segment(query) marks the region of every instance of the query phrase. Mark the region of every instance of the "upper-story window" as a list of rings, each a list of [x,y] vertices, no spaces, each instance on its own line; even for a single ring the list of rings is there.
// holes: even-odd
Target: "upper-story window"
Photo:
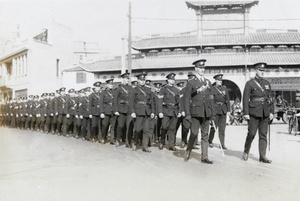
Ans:
[[[86,83],[86,73],[82,72],[77,72],[76,75],[76,83]]]

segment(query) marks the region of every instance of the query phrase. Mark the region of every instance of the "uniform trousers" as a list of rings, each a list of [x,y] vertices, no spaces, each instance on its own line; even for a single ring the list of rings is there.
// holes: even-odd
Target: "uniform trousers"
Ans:
[[[51,127],[53,118],[54,117],[49,115],[46,117],[45,128],[45,132],[47,133],[51,131]]]
[[[191,134],[189,140],[188,139],[187,151],[191,151],[192,150],[198,135],[199,131],[200,127],[201,129],[201,144],[202,160],[207,159],[208,157],[208,136],[209,124],[210,120],[209,118],[201,117],[192,117],[191,120]]]
[[[250,120],[248,126],[248,132],[245,143],[244,149],[244,153],[249,153],[253,139],[254,139],[257,132],[258,129],[259,139],[259,151],[260,157],[264,157],[266,156],[267,140],[268,125],[269,121],[269,117],[259,117],[251,116],[250,114]]]
[[[130,145],[131,143],[132,138],[133,134],[134,124],[133,118],[129,115],[125,113],[120,113],[119,117],[118,115],[116,122],[117,120],[116,138],[119,139],[120,139],[122,135],[125,135],[126,137],[126,144]]]
[[[74,132],[75,136],[76,136],[80,138],[84,137],[83,136],[82,131],[81,133],[82,123],[82,119],[81,118],[77,116],[77,118],[75,115],[76,122],[75,131]]]
[[[35,128],[37,118],[36,115],[32,115],[31,120],[31,130],[34,130]]]
[[[65,131],[67,130],[63,130],[64,125],[66,128],[67,124],[67,121],[66,114],[58,114],[57,121],[57,132],[60,133]],[[67,133],[63,133],[64,135]]]
[[[225,144],[225,133],[226,123],[226,119],[227,115],[225,114],[217,114],[215,119],[214,122],[217,129],[218,127],[218,133],[221,144],[223,147]],[[209,138],[209,143],[212,143],[214,138],[215,130],[216,129],[210,129]]]
[[[99,115],[92,115],[91,124],[91,138],[97,139],[96,138],[100,139],[101,135],[101,120]]]
[[[29,114],[26,118],[25,127],[26,130],[31,128],[31,124],[32,116],[31,118]]]
[[[70,115],[68,119],[66,116],[67,123],[66,121],[66,128],[62,128],[65,129],[66,129],[63,133],[69,134],[70,133],[74,134],[74,128],[76,123],[76,119],[74,115]]]
[[[51,123],[51,129],[52,133],[55,133],[57,130],[57,123],[58,115],[54,115]]]
[[[47,116],[48,115],[42,114],[41,119],[40,126],[40,130],[45,131],[45,127]]]
[[[161,140],[161,143],[164,144],[165,142],[166,134],[168,137],[168,141],[169,147],[173,147],[176,140],[176,131],[178,119],[178,117],[174,115],[172,116],[164,116],[162,120]]]
[[[101,135],[100,135],[102,139],[106,140],[108,134],[109,126],[110,128],[110,141],[113,142],[115,141],[113,140],[120,140],[120,138],[116,138],[115,133],[116,120],[116,116],[112,115],[105,115],[105,116],[101,121]]]
[[[16,117],[14,113],[13,115],[11,115],[10,123],[10,127],[13,128],[15,128],[16,124]]]
[[[187,121],[185,117],[180,117],[179,119],[178,117],[177,127],[176,131],[177,131],[181,123],[181,142],[185,143],[186,145],[187,143],[187,137],[189,132],[190,126],[190,122],[188,120]],[[195,142],[196,144],[196,141]]]
[[[41,125],[40,127],[41,123],[41,117],[39,116],[38,118],[36,115],[35,129],[35,130],[39,131],[41,128],[40,129]]]
[[[161,132],[162,118],[157,118],[156,121],[155,128],[154,139],[155,141],[159,141],[161,137]]]
[[[151,117],[146,115],[144,116],[137,116],[134,120],[134,126],[133,143],[136,145],[138,141],[138,138],[142,135],[143,140],[142,141],[143,148],[148,148],[148,146],[150,139],[154,132],[154,127],[155,123]]]
[[[81,130],[81,134],[85,139],[89,140],[91,136],[91,130],[90,132],[91,124],[90,126],[91,122],[91,119],[88,117],[83,117],[82,121],[81,124],[82,122]]]

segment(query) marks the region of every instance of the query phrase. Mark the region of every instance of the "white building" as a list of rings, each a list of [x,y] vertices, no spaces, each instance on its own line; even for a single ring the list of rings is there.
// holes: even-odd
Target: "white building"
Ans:
[[[44,92],[53,92],[62,85],[61,72],[65,69],[73,65],[73,32],[71,29],[53,21],[51,25],[48,28],[38,35],[23,41],[13,40],[15,41],[9,40],[4,43],[4,51],[0,52],[0,99],[1,99],[7,96],[14,98],[31,94],[35,94],[39,95]]]

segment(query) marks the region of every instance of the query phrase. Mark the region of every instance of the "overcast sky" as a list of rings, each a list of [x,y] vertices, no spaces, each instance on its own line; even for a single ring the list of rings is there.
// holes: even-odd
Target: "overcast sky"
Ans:
[[[0,34],[4,34],[11,30],[15,30],[17,25],[20,25],[21,33],[23,37],[31,37],[39,33],[52,19],[73,29],[75,40],[81,40],[89,42],[99,42],[100,46],[110,48],[113,55],[120,55],[122,47],[121,38],[128,35],[128,19],[127,17],[129,4],[127,0],[25,0],[0,0]],[[149,34],[186,32],[196,30],[196,16],[193,10],[187,8],[184,0],[132,0],[132,35],[137,36]],[[300,29],[300,14],[299,10],[300,4],[300,0],[260,0],[258,4],[251,9],[250,16],[250,27],[258,29],[262,28],[273,29]]]

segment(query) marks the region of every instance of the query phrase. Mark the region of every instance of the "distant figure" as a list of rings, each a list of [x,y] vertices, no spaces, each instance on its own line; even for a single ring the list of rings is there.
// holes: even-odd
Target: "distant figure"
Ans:
[[[242,123],[243,119],[242,118],[243,114],[242,110],[242,106],[239,98],[236,98],[234,102],[231,107],[231,112],[232,110],[231,115],[232,115],[231,117],[230,124],[232,125],[234,122],[236,125],[240,125],[238,124]]]

